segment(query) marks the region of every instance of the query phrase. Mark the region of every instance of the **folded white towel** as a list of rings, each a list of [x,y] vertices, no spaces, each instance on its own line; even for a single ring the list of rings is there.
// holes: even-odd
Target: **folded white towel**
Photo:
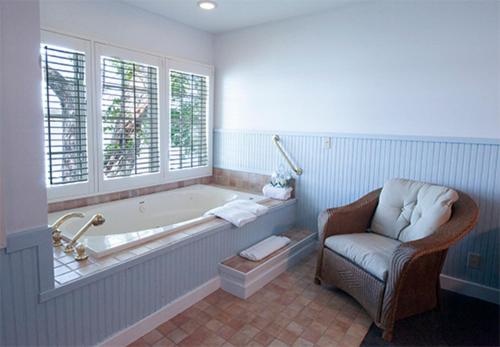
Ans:
[[[253,261],[258,261],[266,257],[272,253],[285,246],[290,243],[290,239],[286,237],[282,236],[271,236],[245,250],[240,252],[240,256]]]
[[[245,210],[254,214],[258,216],[260,216],[268,212],[269,208],[267,206],[261,205],[252,201],[248,200],[237,199],[226,204],[225,205],[225,206],[238,208],[241,209]]]
[[[266,184],[263,188],[263,192],[264,196],[274,199],[281,200],[288,200],[291,196],[293,189],[292,187],[283,188],[277,187],[275,187],[270,184]]]
[[[239,208],[227,206],[222,206],[213,209],[206,212],[205,215],[214,215],[228,221],[234,225],[240,227],[254,220],[258,217],[255,214]]]

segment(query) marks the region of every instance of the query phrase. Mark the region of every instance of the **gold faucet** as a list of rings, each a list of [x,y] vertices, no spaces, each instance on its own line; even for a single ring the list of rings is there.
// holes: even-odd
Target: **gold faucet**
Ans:
[[[84,218],[85,214],[78,212],[71,212],[73,213],[68,213],[64,215],[55,221],[50,227],[52,231],[53,246],[58,247],[62,245],[62,237],[61,233],[60,226],[64,223],[69,219],[74,218]]]
[[[92,226],[97,226],[101,225],[105,222],[105,218],[102,214],[98,213],[93,216],[74,236],[71,240],[66,246],[64,250],[65,253],[71,253],[74,251],[74,247],[76,243],[81,236],[86,233],[88,229]],[[85,260],[83,259],[78,259],[81,260]],[[83,258],[83,256],[80,257]]]

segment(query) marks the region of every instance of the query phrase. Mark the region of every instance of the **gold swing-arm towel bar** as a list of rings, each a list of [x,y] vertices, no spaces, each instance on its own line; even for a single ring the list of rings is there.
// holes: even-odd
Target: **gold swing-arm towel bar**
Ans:
[[[279,135],[275,134],[272,138],[273,141],[276,146],[287,162],[291,168],[298,176],[302,175],[303,171],[300,167],[295,164],[290,158],[288,154],[283,147],[280,141],[280,139]]]

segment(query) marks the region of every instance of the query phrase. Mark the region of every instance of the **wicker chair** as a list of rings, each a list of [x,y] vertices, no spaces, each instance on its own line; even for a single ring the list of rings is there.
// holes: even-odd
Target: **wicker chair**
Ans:
[[[315,280],[316,284],[333,285],[353,296],[366,310],[377,326],[384,330],[383,337],[387,342],[392,340],[395,321],[433,309],[437,306],[440,286],[439,277],[449,247],[465,236],[476,224],[479,213],[478,207],[466,193],[458,192],[458,200],[453,204],[451,218],[429,236],[413,241],[400,243],[389,258],[386,280],[380,280],[350,260],[333,251],[324,244],[327,238],[334,235],[365,233],[369,227],[379,201],[381,188],[370,193],[353,203],[342,207],[325,210],[319,216],[318,220],[321,238],[321,246],[319,252]]]

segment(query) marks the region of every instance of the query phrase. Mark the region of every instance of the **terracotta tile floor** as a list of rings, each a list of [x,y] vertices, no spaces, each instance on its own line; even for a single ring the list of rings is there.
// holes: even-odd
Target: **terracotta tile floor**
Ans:
[[[246,300],[240,299],[220,289],[175,317],[159,326],[129,346],[221,346],[225,347],[238,346],[250,346],[254,347],[265,346],[282,347],[291,346],[316,346],[325,347],[348,346],[359,346],[371,324],[371,320],[361,306],[344,293],[337,290],[327,289],[314,284],[313,280],[316,257],[312,254],[302,263],[284,273]]]

